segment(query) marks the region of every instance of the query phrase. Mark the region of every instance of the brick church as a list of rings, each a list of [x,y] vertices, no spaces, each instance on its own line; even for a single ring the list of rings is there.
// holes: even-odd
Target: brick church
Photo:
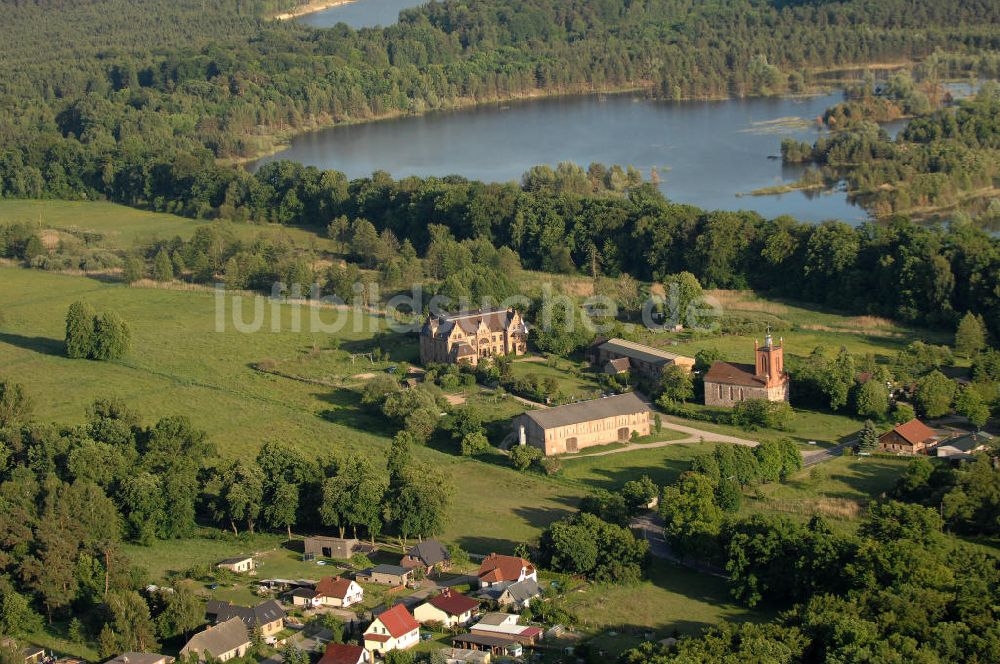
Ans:
[[[709,406],[732,407],[738,403],[750,399],[759,399],[777,402],[789,400],[789,375],[784,371],[783,356],[783,342],[781,338],[776,346],[769,332],[762,346],[755,339],[755,365],[716,361],[704,376],[705,404]]]

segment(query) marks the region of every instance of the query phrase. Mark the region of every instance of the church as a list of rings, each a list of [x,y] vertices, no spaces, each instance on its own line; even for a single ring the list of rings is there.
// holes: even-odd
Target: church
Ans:
[[[783,358],[783,338],[775,345],[769,332],[763,345],[754,342],[755,364],[751,365],[718,361],[714,362],[704,377],[705,406],[734,407],[737,403],[750,399],[766,400],[776,402],[789,400],[789,375],[784,371]]]

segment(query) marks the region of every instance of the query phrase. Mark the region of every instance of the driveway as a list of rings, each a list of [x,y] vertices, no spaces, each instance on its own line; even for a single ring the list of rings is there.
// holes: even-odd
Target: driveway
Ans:
[[[603,451],[571,455],[564,458],[572,459],[604,456],[629,452],[639,449],[651,449],[660,448],[672,445],[708,442],[728,443],[753,447],[758,446],[758,442],[729,435],[708,431],[685,425],[664,421],[661,427],[686,434],[685,438],[640,444],[626,442],[623,447]]]

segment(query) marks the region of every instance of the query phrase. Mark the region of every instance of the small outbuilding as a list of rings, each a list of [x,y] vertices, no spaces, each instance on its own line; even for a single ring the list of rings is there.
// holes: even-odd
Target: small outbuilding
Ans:
[[[249,573],[255,571],[255,564],[252,556],[242,556],[225,559],[216,563],[215,567],[219,569],[225,569],[235,573]]]

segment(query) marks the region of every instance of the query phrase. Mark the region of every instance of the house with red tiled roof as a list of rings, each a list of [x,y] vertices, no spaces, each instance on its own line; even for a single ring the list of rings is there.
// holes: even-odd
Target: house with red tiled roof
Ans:
[[[537,581],[537,570],[528,560],[518,557],[492,553],[483,560],[478,572],[479,588],[503,588],[526,579],[532,579]]]
[[[937,433],[915,418],[908,422],[898,425],[891,430],[879,436],[879,448],[883,451],[903,455],[910,455],[923,454],[935,444]]]
[[[364,648],[374,654],[380,656],[391,650],[404,650],[414,646],[419,642],[419,624],[404,604],[398,604],[379,615],[375,619],[364,632]]]
[[[314,597],[313,602],[315,606],[328,606],[345,608],[361,602],[363,598],[363,588],[355,581],[338,576],[336,577],[325,577],[318,582],[314,589]]]
[[[362,647],[357,645],[334,643],[329,643],[326,648],[324,655],[320,658],[318,664],[367,664],[372,661],[369,652]]]
[[[754,342],[755,365],[715,361],[704,376],[704,397],[706,406],[732,407],[741,402],[752,399],[776,402],[789,400],[789,375],[785,372],[783,362],[783,339],[775,344],[769,332],[763,345]]]
[[[450,628],[456,625],[463,625],[468,624],[479,605],[479,601],[446,588],[443,592],[420,605],[414,611],[414,618],[421,623],[436,622]]]

